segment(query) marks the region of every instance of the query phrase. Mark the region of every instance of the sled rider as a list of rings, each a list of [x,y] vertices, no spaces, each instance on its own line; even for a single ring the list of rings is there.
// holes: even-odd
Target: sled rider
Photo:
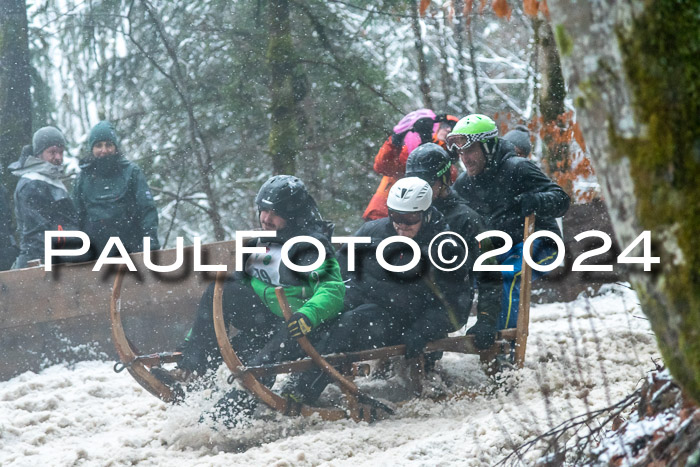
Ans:
[[[466,332],[475,335],[475,344],[478,349],[486,349],[493,345],[497,331],[496,325],[501,306],[502,280],[499,271],[472,271],[473,265],[477,257],[493,249],[492,242],[487,238],[478,243],[475,237],[486,231],[481,216],[468,206],[468,204],[452,190],[452,179],[449,172],[453,165],[449,153],[436,144],[428,143],[413,150],[407,160],[405,177],[418,177],[430,184],[432,189],[432,205],[445,216],[445,220],[452,230],[464,238],[468,246],[466,269],[471,273],[467,283],[475,283],[478,291],[477,312],[478,322]]]
[[[344,247],[338,252],[342,271],[348,270],[348,288],[345,298],[346,311],[329,326],[330,330],[316,345],[317,350],[324,354],[375,348],[401,344],[406,344],[406,357],[410,359],[419,356],[428,342],[445,337],[465,324],[469,313],[473,294],[471,285],[466,282],[467,275],[465,265],[450,271],[441,270],[437,265],[445,269],[456,265],[442,260],[465,257],[462,245],[445,244],[441,255],[437,253],[437,241],[431,245],[431,241],[436,235],[450,230],[441,213],[432,206],[432,189],[428,183],[417,177],[401,178],[392,186],[387,200],[389,217],[367,222],[355,233],[355,237],[370,237],[370,243],[355,245],[355,271],[349,271],[348,248]],[[378,261],[378,247],[385,239],[397,236],[407,237],[415,242],[420,250],[420,260],[405,272],[391,272]],[[285,395],[307,403],[313,403],[331,380],[321,370],[313,369],[292,378],[283,391]],[[384,248],[383,259],[393,267],[408,266],[414,258],[414,251],[406,243],[395,241]],[[429,260],[429,248],[435,264]]]
[[[222,304],[225,324],[234,326],[238,333],[232,338],[232,345],[245,365],[256,365],[299,358],[306,355],[296,342],[298,336],[307,335],[313,343],[327,322],[337,317],[342,310],[345,288],[331,242],[332,224],[322,220],[316,203],[300,179],[289,175],[278,175],[267,180],[260,189],[255,200],[262,230],[275,231],[276,237],[262,237],[249,240],[247,246],[265,247],[265,253],[244,254],[244,270],[233,274],[224,282]],[[213,302],[214,284],[211,284],[201,298],[194,323],[182,346],[183,358],[177,365],[180,371],[201,376],[208,370],[217,368],[221,361],[213,323]],[[304,273],[294,271],[285,265],[281,258],[282,245],[289,239],[301,235],[314,237],[325,247],[326,257],[321,266],[311,272]],[[237,415],[242,412],[248,413],[254,409],[255,400],[243,390],[232,389],[217,404],[212,416],[229,425],[235,424]],[[295,265],[304,266],[316,263],[319,254],[315,246],[300,241],[289,250],[289,258]],[[276,286],[283,286],[293,313],[289,323],[285,323],[275,292]],[[271,386],[275,376],[262,382]]]
[[[484,220],[486,229],[503,231],[511,237],[514,247],[498,257],[499,263],[513,266],[513,271],[502,273],[504,281],[502,307],[498,324],[499,329],[515,327],[518,313],[520,276],[522,261],[524,218],[532,213],[536,216],[535,230],[548,230],[561,237],[561,232],[555,219],[564,215],[568,208],[570,199],[563,189],[549,178],[530,160],[516,155],[513,144],[499,137],[495,122],[486,115],[472,114],[460,120],[446,139],[448,150],[457,152],[466,168],[466,172],[457,179],[454,186],[456,191]],[[557,248],[551,238],[537,238],[533,244],[532,259],[540,265],[552,264],[557,258]],[[494,246],[503,246],[503,239],[493,237]],[[542,276],[544,272],[533,270],[532,280]]]

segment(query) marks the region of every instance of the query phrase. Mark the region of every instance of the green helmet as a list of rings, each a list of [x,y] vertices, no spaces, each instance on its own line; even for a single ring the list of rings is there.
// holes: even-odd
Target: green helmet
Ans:
[[[482,143],[482,147],[487,154],[491,154],[494,148],[498,138],[498,130],[495,122],[490,117],[479,114],[472,114],[459,120],[451,132],[446,138],[447,148],[451,151],[455,151],[461,149],[465,149],[477,142]]]

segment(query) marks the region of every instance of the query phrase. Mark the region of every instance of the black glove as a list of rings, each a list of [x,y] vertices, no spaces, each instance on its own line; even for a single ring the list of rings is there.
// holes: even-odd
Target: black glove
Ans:
[[[404,143],[404,139],[408,131],[404,131],[406,132],[398,133],[392,133],[391,138],[391,143],[394,147],[398,148],[402,148]]]
[[[299,312],[295,312],[291,317],[287,324],[288,336],[295,338],[301,337],[309,333],[312,329],[312,325],[310,320],[307,316]]]
[[[497,333],[496,326],[488,320],[484,319],[479,319],[476,324],[467,331],[467,335],[473,334],[475,337],[474,342],[477,349],[482,350],[488,349],[494,344]]]
[[[539,207],[539,200],[536,193],[525,193],[518,195],[515,199],[516,203],[519,207],[521,216],[525,217],[536,212]]]
[[[432,132],[433,126],[435,122],[432,118],[424,117],[416,121],[413,126],[413,130],[420,135],[421,139],[421,145],[432,141]]]
[[[403,342],[406,346],[406,351],[405,356],[408,360],[416,357],[421,354],[427,342],[427,340],[420,334],[408,331],[404,335]]]

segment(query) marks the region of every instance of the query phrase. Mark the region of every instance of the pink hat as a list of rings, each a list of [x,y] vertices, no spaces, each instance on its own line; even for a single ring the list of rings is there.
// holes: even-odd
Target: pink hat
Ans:
[[[410,113],[403,117],[397,125],[393,129],[394,133],[400,134],[407,131],[411,129],[416,121],[422,118],[427,118],[436,119],[436,114],[432,110],[428,109],[420,109]]]

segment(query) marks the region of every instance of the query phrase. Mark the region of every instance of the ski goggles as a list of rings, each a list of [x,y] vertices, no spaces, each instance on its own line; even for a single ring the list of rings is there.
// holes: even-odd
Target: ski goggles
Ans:
[[[393,211],[389,210],[389,217],[392,222],[398,224],[409,226],[417,224],[422,221],[423,216],[423,212],[403,212]]]
[[[445,140],[446,147],[450,151],[456,151],[465,149],[479,141],[497,136],[498,132],[495,129],[488,132],[473,134],[456,134],[452,133],[448,134]]]

